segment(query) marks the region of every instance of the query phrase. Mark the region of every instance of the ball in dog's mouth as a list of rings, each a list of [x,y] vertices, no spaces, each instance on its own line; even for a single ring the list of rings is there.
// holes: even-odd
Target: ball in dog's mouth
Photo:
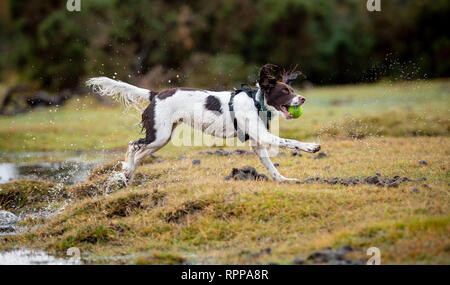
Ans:
[[[280,105],[280,109],[286,117],[286,118],[290,119],[295,118],[299,118],[302,114],[302,107],[300,106],[294,106]]]

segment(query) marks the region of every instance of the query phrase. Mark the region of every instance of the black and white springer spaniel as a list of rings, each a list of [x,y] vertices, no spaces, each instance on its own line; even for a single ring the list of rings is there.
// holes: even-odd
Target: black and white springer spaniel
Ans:
[[[250,96],[249,91],[245,89],[235,92],[228,91],[218,92],[188,88],[175,88],[157,92],[136,87],[129,84],[104,77],[91,78],[86,82],[86,86],[91,86],[95,92],[105,96],[114,96],[127,105],[137,106],[140,102],[151,100],[149,105],[142,114],[142,124],[146,131],[146,137],[130,143],[123,164],[123,172],[127,186],[132,182],[136,167],[145,156],[155,152],[167,144],[171,137],[177,124],[183,122],[205,133],[222,138],[232,138],[237,136],[239,132],[243,132],[250,141],[251,146],[273,178],[278,181],[298,181],[294,178],[287,178],[281,175],[272,163],[267,152],[267,147],[274,146],[313,153],[319,151],[321,147],[319,144],[302,142],[290,139],[281,138],[270,133],[267,128],[266,124],[259,114],[261,104],[267,110],[274,114],[279,114],[286,119],[293,118],[286,109],[290,106],[299,106],[305,102],[305,98],[295,93],[290,84],[298,76],[297,72],[284,74],[279,82],[271,73],[274,65],[266,64],[260,69],[257,87],[257,96]]]

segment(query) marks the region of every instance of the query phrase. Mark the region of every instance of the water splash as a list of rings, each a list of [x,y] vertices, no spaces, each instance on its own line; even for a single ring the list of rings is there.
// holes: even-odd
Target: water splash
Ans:
[[[123,172],[118,171],[115,171],[111,172],[107,180],[106,179],[105,191],[105,195],[107,195],[113,193],[117,189],[123,188],[125,185],[126,178]]]

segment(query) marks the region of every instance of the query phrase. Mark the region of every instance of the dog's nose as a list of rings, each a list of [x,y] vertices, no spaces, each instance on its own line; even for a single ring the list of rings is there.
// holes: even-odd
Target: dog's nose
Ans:
[[[300,104],[303,104],[304,103],[306,99],[304,97],[300,96],[299,95]]]

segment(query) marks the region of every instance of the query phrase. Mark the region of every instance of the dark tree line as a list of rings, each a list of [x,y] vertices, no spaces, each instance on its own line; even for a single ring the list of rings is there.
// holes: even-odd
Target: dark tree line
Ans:
[[[382,1],[382,12],[367,12],[365,0],[222,0],[172,1],[156,0],[148,1],[126,0],[81,0],[81,12],[66,11],[66,1],[55,0],[35,1],[0,0],[0,74],[5,79],[16,73],[20,79],[56,91],[78,87],[87,76],[105,75],[128,81],[136,81],[157,88],[170,84],[221,88],[251,80],[261,64],[269,62],[288,67],[298,64],[308,80],[315,84],[323,84],[374,81],[384,77],[403,79],[450,76],[450,41],[447,17],[450,13],[450,0],[396,0]]]

